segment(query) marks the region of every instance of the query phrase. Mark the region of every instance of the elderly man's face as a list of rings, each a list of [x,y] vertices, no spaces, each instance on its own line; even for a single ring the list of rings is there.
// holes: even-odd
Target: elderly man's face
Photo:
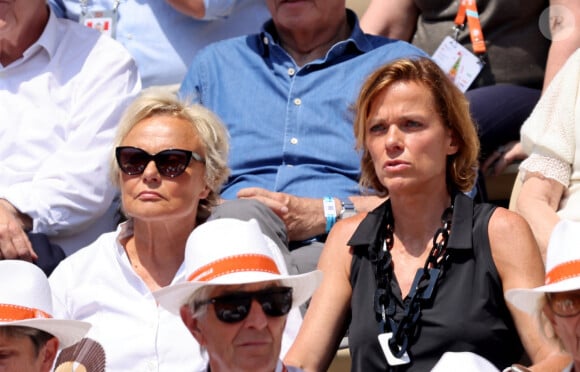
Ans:
[[[573,356],[575,360],[580,360],[580,291],[570,291],[551,294],[551,298],[543,309],[545,314],[551,322],[555,332],[566,350]]]
[[[197,318],[193,318],[187,306],[182,307],[181,312],[182,319],[200,345],[206,348],[208,352],[212,371],[249,371],[256,372],[261,371],[270,372],[274,371],[279,357],[283,331],[285,326],[287,315],[279,316],[267,316],[258,302],[255,298],[251,301],[250,313],[242,320],[231,324],[218,319],[213,304],[208,304],[206,312]],[[275,282],[267,282],[242,285],[216,287],[210,294],[209,298],[238,293],[259,291],[277,286]]]
[[[43,6],[46,7],[45,1],[41,0],[0,0],[0,39],[7,36],[8,33],[13,34],[18,34],[24,32],[24,28],[29,24],[30,20],[38,10],[38,8]]]
[[[32,339],[28,336],[21,335],[15,336],[10,336],[0,333],[0,372],[49,372],[52,368],[58,346],[58,341],[54,338],[48,341],[46,345],[42,346],[37,354]]]
[[[279,32],[284,32],[284,30],[309,30],[313,28],[323,28],[334,27],[336,22],[342,22],[345,16],[345,0],[266,0],[268,8],[272,16],[274,22]]]

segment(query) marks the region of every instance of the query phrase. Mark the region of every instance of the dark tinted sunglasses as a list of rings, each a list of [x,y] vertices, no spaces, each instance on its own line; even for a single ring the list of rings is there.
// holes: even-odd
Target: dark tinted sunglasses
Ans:
[[[162,176],[174,178],[182,174],[189,164],[192,158],[196,161],[205,164],[205,159],[198,153],[186,150],[176,149],[170,149],[161,151],[156,154],[152,155],[139,148],[128,146],[120,146],[115,149],[116,159],[121,171],[129,175],[138,175],[143,173],[150,161],[154,161],[157,169]]]
[[[292,306],[292,287],[274,287],[265,289],[259,291],[234,293],[216,297],[195,303],[196,308],[210,303],[214,305],[215,314],[220,321],[227,323],[235,323],[244,320],[250,311],[253,298],[260,304],[263,311],[267,316],[274,317],[279,317],[288,314]]]

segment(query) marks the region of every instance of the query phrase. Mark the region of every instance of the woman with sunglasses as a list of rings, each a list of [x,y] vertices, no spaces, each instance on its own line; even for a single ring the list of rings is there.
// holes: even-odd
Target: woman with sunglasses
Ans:
[[[102,345],[106,354],[106,368],[107,372],[146,371],[185,371],[205,366],[204,358],[194,351],[199,349],[178,318],[158,307],[152,292],[173,283],[185,280],[183,264],[186,239],[190,233],[208,218],[211,207],[219,200],[218,190],[228,174],[227,164],[228,136],[220,120],[204,107],[186,105],[171,94],[156,90],[146,91],[128,107],[119,125],[114,144],[112,167],[112,181],[119,187],[123,213],[128,219],[117,227],[117,231],[105,234],[89,246],[82,249],[62,262],[49,278],[54,291],[54,303],[57,315],[67,319],[86,320],[94,325],[88,336]],[[105,180],[95,179],[95,188],[99,187]]]
[[[550,237],[547,249],[547,255],[545,281],[545,285],[531,289],[511,289],[506,294],[507,300],[520,309],[538,318],[540,329],[549,338],[572,356],[573,362],[562,372],[580,372],[580,250],[578,246],[580,239],[580,222],[575,222],[568,220],[561,220],[556,224]]]
[[[321,280],[321,272],[317,270],[299,275],[283,275],[276,264],[277,246],[266,241],[255,219],[247,221],[224,218],[208,222],[193,231],[186,244],[185,263],[188,281],[158,290],[154,295],[161,305],[174,314],[180,314],[184,324],[201,346],[209,355],[209,362],[206,371],[219,372],[241,371],[254,372],[284,372],[299,371],[295,368],[284,366],[279,359],[283,330],[290,310],[299,306],[309,299]]]
[[[354,129],[358,148],[362,150],[361,185],[390,198],[373,211],[340,221],[331,231],[319,262],[324,278],[309,307],[299,334],[285,361],[311,372],[327,369],[347,326],[353,371],[430,371],[444,353],[467,351],[477,354],[502,369],[520,360],[525,349],[538,371],[552,371],[568,362],[555,348],[550,348],[533,329],[533,320],[505,303],[504,290],[516,287],[534,287],[542,281],[543,269],[542,260],[528,225],[516,213],[488,204],[476,204],[463,193],[472,188],[475,181],[479,143],[465,97],[432,60],[421,58],[399,60],[380,68],[368,77],[357,100]]]

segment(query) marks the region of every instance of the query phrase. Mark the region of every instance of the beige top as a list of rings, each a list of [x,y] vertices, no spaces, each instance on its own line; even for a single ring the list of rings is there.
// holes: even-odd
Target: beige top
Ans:
[[[580,152],[578,147],[580,143],[580,48],[572,54],[548,87],[532,113],[521,128],[521,142],[524,150],[529,156],[520,166],[520,172],[525,179],[526,172],[540,172],[543,176],[556,180],[565,186],[566,190],[560,203],[558,214],[561,218],[580,220]]]

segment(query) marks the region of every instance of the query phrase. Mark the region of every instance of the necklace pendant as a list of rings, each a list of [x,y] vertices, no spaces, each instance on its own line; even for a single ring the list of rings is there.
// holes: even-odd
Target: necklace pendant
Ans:
[[[393,353],[389,345],[389,342],[393,335],[392,331],[387,333],[383,333],[378,335],[379,343],[389,365],[390,366],[394,366],[406,364],[410,363],[410,358],[406,350],[400,357],[396,357]]]
[[[433,292],[441,271],[440,269],[434,268],[427,269],[427,273],[423,268],[418,269],[411,287],[411,290],[408,297],[412,298],[416,295],[418,295],[417,299],[418,298],[422,300],[428,300],[432,298]],[[425,280],[428,280],[426,285]],[[422,290],[420,289],[425,288]]]

